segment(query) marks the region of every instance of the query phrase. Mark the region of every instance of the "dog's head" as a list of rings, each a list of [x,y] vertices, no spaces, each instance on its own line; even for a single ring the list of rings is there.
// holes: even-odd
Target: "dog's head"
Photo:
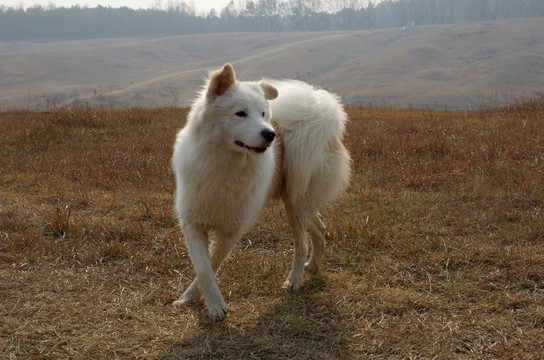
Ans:
[[[272,143],[276,134],[269,122],[271,116],[268,101],[274,99],[279,95],[276,88],[265,80],[258,82],[237,82],[233,68],[230,64],[225,64],[222,69],[211,73],[205,88],[205,108],[208,113],[209,121],[213,122],[214,128],[220,130],[222,136],[232,150],[252,154],[265,152]]]

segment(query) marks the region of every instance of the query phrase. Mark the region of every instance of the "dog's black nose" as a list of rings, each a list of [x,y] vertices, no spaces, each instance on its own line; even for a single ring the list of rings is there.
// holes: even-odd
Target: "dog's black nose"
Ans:
[[[261,134],[268,142],[272,142],[274,139],[276,135],[277,134],[273,131],[267,129],[263,129],[265,130],[262,130]]]

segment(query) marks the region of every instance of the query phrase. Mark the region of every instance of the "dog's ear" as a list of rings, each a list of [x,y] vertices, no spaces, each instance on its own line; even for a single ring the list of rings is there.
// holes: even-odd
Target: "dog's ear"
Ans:
[[[268,100],[272,100],[278,97],[278,90],[272,85],[265,80],[260,80],[259,84],[263,91],[266,99]]]
[[[218,97],[224,94],[236,81],[235,74],[233,69],[231,65],[227,62],[222,69],[214,72],[210,74],[207,90],[206,96],[209,101],[213,101]]]

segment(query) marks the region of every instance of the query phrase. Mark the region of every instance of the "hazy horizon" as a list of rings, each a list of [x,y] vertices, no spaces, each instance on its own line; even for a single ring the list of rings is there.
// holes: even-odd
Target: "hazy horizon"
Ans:
[[[71,7],[76,5],[92,7],[96,7],[100,5],[106,7],[111,7],[115,8],[127,6],[127,7],[135,9],[145,9],[157,7],[159,8],[168,7],[169,0],[80,0],[82,1],[58,0],[51,1],[47,0],[32,0],[28,1],[18,0],[5,0],[0,3],[1,6],[16,8],[22,7],[26,9],[38,5],[47,8],[51,3],[57,7]],[[198,11],[204,11],[208,12],[212,9],[219,10],[226,6],[231,0],[200,0],[198,1],[191,0],[187,1],[180,1],[191,5]]]
[[[127,6],[127,7],[135,9],[162,8],[167,8],[170,2],[174,3],[179,2],[174,0],[82,0],[78,1],[64,0],[56,0],[52,1],[46,0],[4,0],[0,3],[0,7],[13,8],[17,9],[22,7],[26,9],[38,5],[47,8],[52,4],[57,7],[71,7],[76,5],[92,7],[96,7],[100,5],[105,7],[109,6],[115,8]],[[219,11],[233,0],[201,0],[197,1],[191,0],[182,1],[180,3],[184,2],[190,5],[198,11],[208,12],[213,9]],[[374,6],[383,0],[373,0]],[[238,5],[241,0],[237,0],[233,2]],[[367,5],[369,0],[363,2]]]

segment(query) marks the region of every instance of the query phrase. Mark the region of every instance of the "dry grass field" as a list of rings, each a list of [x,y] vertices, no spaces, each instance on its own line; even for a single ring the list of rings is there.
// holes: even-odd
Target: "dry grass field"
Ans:
[[[203,304],[182,309],[171,305],[193,278],[193,271],[172,212],[174,180],[169,164],[175,133],[182,126],[187,110],[174,108],[117,110],[62,109],[47,113],[20,111],[0,113],[0,358],[15,359],[540,359],[544,351],[544,100],[540,99],[490,111],[470,112],[434,112],[351,107],[346,142],[354,161],[354,175],[347,193],[322,213],[328,229],[328,246],[320,275],[305,275],[302,292],[294,294],[282,292],[281,285],[288,272],[292,255],[290,235],[281,205],[272,202],[223,267],[218,282],[231,309],[224,323],[212,323]]]

